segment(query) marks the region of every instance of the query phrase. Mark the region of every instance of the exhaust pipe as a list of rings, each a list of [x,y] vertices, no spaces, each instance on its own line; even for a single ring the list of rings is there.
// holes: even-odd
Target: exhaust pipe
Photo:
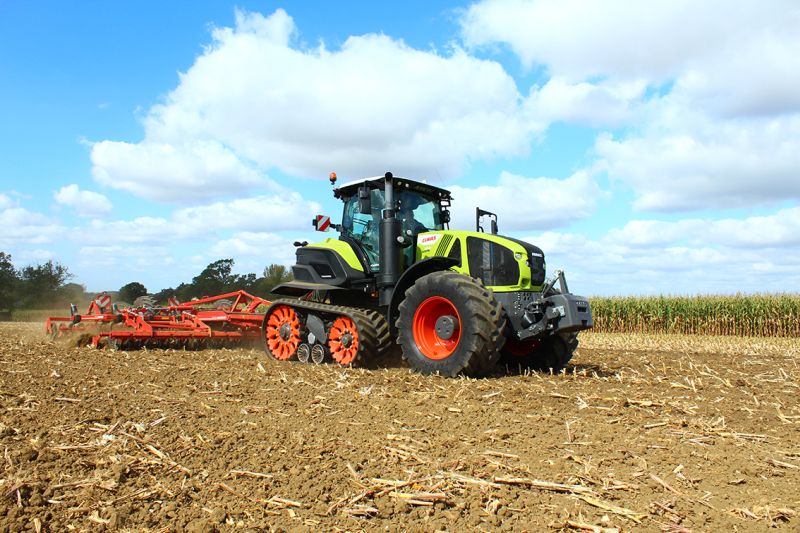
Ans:
[[[398,239],[402,232],[402,222],[395,217],[393,181],[393,176],[391,172],[387,172],[384,177],[384,207],[382,211],[382,216],[379,226],[379,248],[380,268],[377,283],[379,294],[379,305],[389,305],[393,290],[400,276],[402,258],[399,247]]]

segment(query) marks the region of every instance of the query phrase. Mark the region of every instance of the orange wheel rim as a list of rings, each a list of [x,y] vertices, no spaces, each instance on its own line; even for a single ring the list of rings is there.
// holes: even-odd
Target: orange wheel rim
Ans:
[[[432,296],[422,302],[414,313],[412,331],[415,342],[421,353],[426,357],[433,360],[440,360],[445,359],[453,354],[461,340],[461,320],[457,310],[454,305],[449,299],[439,296]],[[444,320],[448,331],[442,336],[441,331],[437,331],[437,322],[441,326]]]
[[[265,331],[266,343],[271,354],[278,360],[288,360],[295,354],[300,341],[300,322],[295,311],[289,306],[281,305],[272,310],[267,320]]]
[[[328,336],[328,346],[330,350],[332,358],[338,363],[344,365],[352,363],[355,359],[359,349],[359,338],[356,326],[351,318],[343,316],[339,316],[334,322],[330,329]]]

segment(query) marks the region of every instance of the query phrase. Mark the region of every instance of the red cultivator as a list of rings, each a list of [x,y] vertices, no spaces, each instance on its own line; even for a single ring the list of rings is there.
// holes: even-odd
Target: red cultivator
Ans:
[[[91,301],[87,314],[78,314],[75,305],[71,306],[71,317],[49,317],[46,323],[46,331],[52,338],[75,337],[79,345],[107,346],[113,349],[132,349],[150,347],[197,349],[204,347],[219,347],[236,344],[248,339],[258,339],[263,318],[263,309],[271,303],[242,290],[183,303],[171,300],[166,307],[142,305],[120,309],[104,294]]]

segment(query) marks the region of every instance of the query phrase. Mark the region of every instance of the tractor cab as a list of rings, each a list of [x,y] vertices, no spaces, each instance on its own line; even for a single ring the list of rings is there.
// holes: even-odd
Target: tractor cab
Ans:
[[[334,189],[334,195],[343,201],[344,205],[341,227],[341,239],[357,247],[362,251],[371,272],[378,272],[380,268],[379,253],[379,226],[385,206],[384,177],[379,177],[348,183]],[[395,215],[402,225],[402,234],[411,239],[421,232],[442,230],[447,228],[449,220],[450,193],[446,190],[423,183],[403,178],[395,178],[394,202],[396,210]],[[414,259],[414,246],[408,246],[404,253],[404,267],[410,266]]]

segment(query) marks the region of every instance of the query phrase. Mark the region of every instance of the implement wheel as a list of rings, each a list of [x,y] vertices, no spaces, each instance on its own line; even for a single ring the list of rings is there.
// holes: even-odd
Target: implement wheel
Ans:
[[[290,360],[295,354],[300,343],[300,322],[295,310],[286,305],[279,305],[269,311],[264,320],[263,333],[267,353],[275,359],[282,361]]]
[[[484,374],[494,366],[499,357],[499,347],[505,322],[500,306],[495,299],[491,290],[485,288],[479,280],[451,271],[440,271],[421,277],[406,293],[405,298],[399,307],[399,316],[396,324],[398,331],[398,342],[402,348],[403,356],[412,368],[421,373],[454,376],[461,374],[476,376]]]

